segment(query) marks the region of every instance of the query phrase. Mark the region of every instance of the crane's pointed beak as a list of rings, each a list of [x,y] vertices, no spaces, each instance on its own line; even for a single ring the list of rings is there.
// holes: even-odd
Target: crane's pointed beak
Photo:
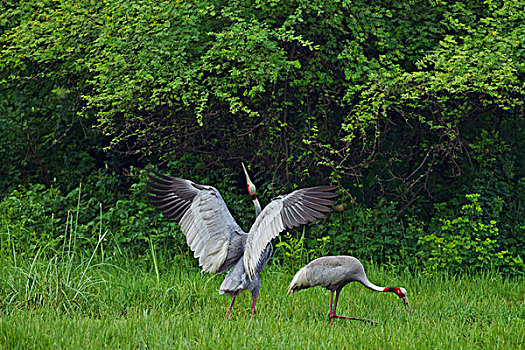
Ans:
[[[409,305],[407,297],[406,296],[401,298],[405,307],[405,308],[407,312],[407,313],[412,314],[412,311]]]
[[[244,163],[241,163],[244,171],[248,187],[249,194],[252,195],[250,196],[256,195],[256,187],[252,182],[249,177],[248,173],[244,165]]]

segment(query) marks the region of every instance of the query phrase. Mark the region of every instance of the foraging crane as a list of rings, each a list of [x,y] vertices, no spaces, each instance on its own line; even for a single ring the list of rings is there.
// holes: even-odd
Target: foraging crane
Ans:
[[[339,294],[344,286],[350,282],[357,281],[373,291],[382,292],[392,292],[401,298],[407,312],[411,314],[411,311],[406,294],[406,290],[401,287],[379,287],[370,282],[367,277],[360,261],[354,257],[348,256],[326,256],[314,260],[303,267],[296,273],[291,282],[288,289],[288,294],[293,294],[295,291],[317,286],[321,286],[331,291],[331,298],[329,312],[328,316],[331,324],[333,318],[338,318],[362,321],[366,323],[372,322],[376,323],[378,322],[367,319],[336,315],[336,310]],[[336,292],[335,303],[333,301],[334,291]]]
[[[261,285],[259,275],[271,256],[273,248],[270,241],[279,235],[282,231],[326,217],[323,213],[333,211],[329,206],[336,203],[329,199],[335,197],[336,186],[323,186],[300,189],[274,199],[262,210],[256,195],[256,186],[251,182],[243,164],[249,190],[256,212],[256,219],[249,232],[245,233],[234,220],[218,190],[213,187],[194,183],[189,180],[165,175],[155,172],[148,174],[149,178],[147,191],[150,202],[166,215],[179,223],[182,231],[186,237],[187,243],[198,259],[203,272],[220,273],[231,269],[225,278],[220,288],[220,293],[230,296],[232,300],[226,315],[228,319],[236,297],[243,290],[250,290],[252,294],[252,318],[255,311],[255,305]]]

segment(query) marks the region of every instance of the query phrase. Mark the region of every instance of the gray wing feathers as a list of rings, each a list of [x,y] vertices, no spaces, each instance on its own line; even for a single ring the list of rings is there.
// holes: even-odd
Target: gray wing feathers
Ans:
[[[245,269],[250,279],[254,277],[256,268],[259,262],[261,254],[271,240],[277,236],[285,227],[281,214],[283,201],[279,197],[268,204],[257,218],[250,230],[247,238],[243,260]]]
[[[228,215],[224,215],[222,206],[213,192],[207,191],[201,191],[195,198],[188,211],[185,213],[180,222],[181,228],[187,239],[187,243],[194,253],[195,258],[199,258],[199,263],[202,267],[204,272],[217,272],[224,262],[228,252],[228,245],[232,234],[229,230],[230,226],[225,223],[225,219]]]
[[[317,286],[330,287],[335,283],[340,282],[339,276],[341,275],[339,270],[341,265],[337,264],[334,264],[330,261],[321,258],[312,261],[297,272],[289,285],[288,292],[290,294],[298,290],[304,289]]]
[[[219,291],[220,294],[225,294],[232,297],[236,296],[242,291],[250,288],[254,283],[261,282],[256,280],[254,281],[248,279],[242,261],[239,260],[235,266],[229,271],[221,285]]]
[[[253,279],[256,267],[261,254],[268,243],[286,228],[290,228],[316,221],[321,218],[327,217],[322,213],[333,211],[328,206],[336,203],[328,199],[337,196],[333,191],[338,187],[332,186],[321,186],[297,190],[285,196],[280,196],[268,204],[257,218],[250,230],[246,243],[245,252],[243,259],[244,266],[249,277]]]
[[[193,252],[204,272],[215,272],[219,271],[227,256],[230,242],[233,236],[243,233],[229,212],[226,205],[219,192],[213,187],[196,184],[188,180],[167,176],[154,172],[155,176],[149,175],[151,181],[146,181],[149,187],[147,196],[152,204],[169,217],[179,222],[182,231],[186,237],[187,243]]]
[[[145,190],[149,193],[145,195],[149,198],[150,202],[167,216],[179,222],[183,215],[189,208],[194,198],[204,187],[187,180],[179,178],[167,176],[156,172],[153,172],[155,176],[148,174],[150,181],[146,181],[148,186]]]

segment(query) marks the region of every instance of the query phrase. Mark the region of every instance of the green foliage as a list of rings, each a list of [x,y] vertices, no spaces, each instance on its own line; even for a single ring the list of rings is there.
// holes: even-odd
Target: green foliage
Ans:
[[[344,212],[332,219],[334,223],[329,230],[329,236],[334,237],[334,247],[335,251],[362,257],[379,262],[392,263],[398,264],[403,263],[415,264],[417,262],[416,249],[414,242],[416,236],[404,227],[403,222],[398,219],[395,203],[391,202],[381,202],[376,207],[370,208],[356,206]]]
[[[82,252],[97,245],[98,241],[103,234],[101,227],[107,227],[110,247],[102,242],[102,249],[109,249],[114,254],[134,253],[133,247],[142,246],[147,239],[143,232],[155,232],[155,226],[150,223],[155,220],[140,210],[145,207],[153,214],[153,209],[137,200],[128,199],[116,202],[107,195],[115,192],[111,188],[116,178],[102,175],[90,179],[87,186],[81,184],[69,193],[63,193],[55,187],[47,189],[42,185],[21,186],[0,201],[0,211],[2,215],[2,239],[0,247],[4,255],[23,256],[30,255],[44,247],[52,251],[62,250],[64,246],[73,246],[75,250]],[[166,235],[171,225],[167,224],[161,232],[156,232],[156,236]],[[126,205],[131,206],[124,211],[118,209]]]
[[[88,114],[78,115],[83,108],[82,96],[89,73],[85,63],[88,59],[94,23],[70,2],[37,2],[31,1],[9,2],[0,4],[0,122],[0,157],[11,161],[0,163],[0,194],[21,183],[40,182],[50,186],[56,177],[70,190],[75,184],[68,180],[82,176],[94,170],[97,160],[92,156],[100,151],[96,148],[104,140],[92,128],[95,120]],[[76,3],[81,6],[82,1]]]
[[[177,223],[169,220],[148,203],[145,197],[145,173],[136,175],[132,168],[131,176],[136,176],[138,181],[131,185],[126,196],[119,198],[116,189],[119,180],[112,174],[102,171],[95,173],[71,191],[65,193],[55,187],[46,188],[40,184],[19,187],[0,200],[1,227],[0,232],[0,255],[23,258],[32,255],[43,247],[51,251],[58,251],[68,246],[81,253],[94,248],[107,229],[106,239],[101,243],[102,256],[126,256],[131,258],[152,260],[155,266],[159,255],[170,261],[175,261],[192,254],[186,244],[186,240]],[[221,182],[214,184],[223,193],[226,203],[232,208],[232,212],[247,231],[254,218],[254,211],[248,195],[238,196],[239,185],[229,176],[224,176]],[[210,179],[194,176],[193,180],[207,184]],[[151,255],[145,255],[149,251]]]
[[[469,203],[462,206],[459,216],[451,218],[440,216],[431,223],[430,234],[420,237],[420,242],[424,251],[430,251],[429,258],[425,262],[427,271],[434,271],[446,269],[452,271],[457,272],[463,269],[485,269],[490,267],[500,269],[505,268],[512,270],[523,271],[525,264],[520,256],[515,257],[508,250],[501,250],[498,241],[499,232],[497,220],[485,221],[479,194],[470,194],[465,196]],[[501,206],[491,209],[495,211],[501,210]]]
[[[493,220],[498,222],[499,232],[500,234],[498,240],[504,248],[518,255],[523,254],[523,247],[525,247],[525,236],[523,230],[524,223],[522,203],[520,199],[525,193],[525,184],[520,169],[523,165],[524,157],[512,154],[510,145],[501,138],[498,133],[490,133],[482,129],[480,135],[470,146],[472,149],[471,156],[474,166],[472,170],[475,174],[471,183],[464,185],[462,190],[466,193],[480,193],[479,201],[484,209],[482,216],[485,222]]]
[[[335,213],[315,224],[303,227],[301,233],[285,232],[278,239],[273,260],[285,267],[293,269],[320,256],[342,254],[351,255],[385,264],[424,267],[427,272],[442,270],[458,271],[493,268],[513,274],[523,273],[524,267],[520,251],[509,248],[501,238],[498,217],[504,203],[496,198],[490,201],[477,194],[465,196],[470,203],[461,206],[459,212],[447,202],[436,206],[436,213],[429,224],[406,215],[401,219],[397,218],[396,203],[384,202],[373,208],[357,206]],[[41,185],[18,188],[0,202],[0,212],[2,216],[2,231],[0,243],[0,256],[11,256],[13,260],[25,259],[43,248],[54,253],[66,248],[82,254],[100,244],[102,260],[115,256],[122,256],[150,262],[158,274],[159,256],[168,261],[179,261],[192,254],[178,225],[159,214],[144,198],[144,179],[130,187],[130,196],[111,203],[107,197],[108,191],[113,185],[114,177],[101,174],[66,194],[53,187],[46,189]],[[237,196],[234,183],[228,175],[218,186],[235,218],[248,230],[254,219],[253,208],[247,196]],[[523,233],[524,225],[514,230]]]
[[[55,237],[55,227],[64,219],[53,215],[53,210],[56,209],[56,199],[59,193],[57,189],[44,190],[44,186],[37,184],[28,188],[22,187],[14,191],[0,202],[0,209],[2,222],[0,250],[3,256],[12,255],[33,253],[38,250],[43,246],[50,246],[57,248],[62,241],[60,237]],[[68,217],[66,224],[70,225],[74,221]]]
[[[253,223],[253,211],[241,190],[240,160],[250,163],[263,201],[301,186],[335,183],[341,186],[343,210],[299,235],[283,236],[281,259],[295,262],[327,253],[354,254],[385,263],[419,266],[431,256],[441,263],[458,258],[450,267],[457,270],[469,264],[458,248],[421,250],[417,240],[432,236],[426,247],[439,241],[482,249],[478,267],[493,265],[507,270],[525,252],[525,172],[523,103],[525,99],[524,0],[508,0],[483,2],[349,1],[155,1],[7,1],[0,3],[0,160],[0,209],[2,213],[1,254],[32,254],[44,245],[55,252],[73,232],[81,250],[93,249],[106,226],[108,233],[100,254],[144,256],[158,266],[159,256],[183,257],[189,253],[179,228],[155,212],[143,198],[143,174],[132,180],[123,175],[164,160],[173,174],[218,187],[243,229]],[[482,211],[461,207],[466,194],[475,193]],[[497,231],[486,228],[494,221]]]
[[[303,227],[302,233],[299,237],[295,237],[289,232],[282,233],[278,238],[278,243],[274,244],[276,249],[272,259],[277,259],[284,267],[290,269],[291,271],[295,270],[298,266],[302,266],[315,259],[324,256],[329,255],[330,247],[330,236],[326,236],[319,238],[311,238],[307,239],[305,235],[306,229],[307,228]]]

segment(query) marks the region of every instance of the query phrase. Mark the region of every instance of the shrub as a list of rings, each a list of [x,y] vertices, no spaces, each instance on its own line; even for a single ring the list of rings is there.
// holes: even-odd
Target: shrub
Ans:
[[[322,221],[316,231],[322,232],[321,235],[331,237],[331,254],[345,254],[354,255],[361,259],[373,260],[379,263],[401,264],[408,264],[417,265],[417,239],[419,232],[411,221],[398,216],[398,210],[395,202],[381,200],[376,206],[370,207],[355,205],[338,213],[332,213],[327,221]]]
[[[479,194],[466,194],[467,204],[462,205],[458,216],[438,216],[432,219],[430,227],[430,233],[421,237],[419,241],[423,250],[427,252],[429,259],[425,261],[425,271],[430,272],[440,269],[445,269],[457,272],[464,269],[479,269],[493,267],[501,269],[521,270],[524,266],[521,257],[512,255],[509,251],[499,249],[498,237],[499,233],[498,222],[494,220],[486,221],[483,213],[485,209],[481,206]],[[501,203],[493,200],[494,207],[489,210],[497,211],[501,210]]]

